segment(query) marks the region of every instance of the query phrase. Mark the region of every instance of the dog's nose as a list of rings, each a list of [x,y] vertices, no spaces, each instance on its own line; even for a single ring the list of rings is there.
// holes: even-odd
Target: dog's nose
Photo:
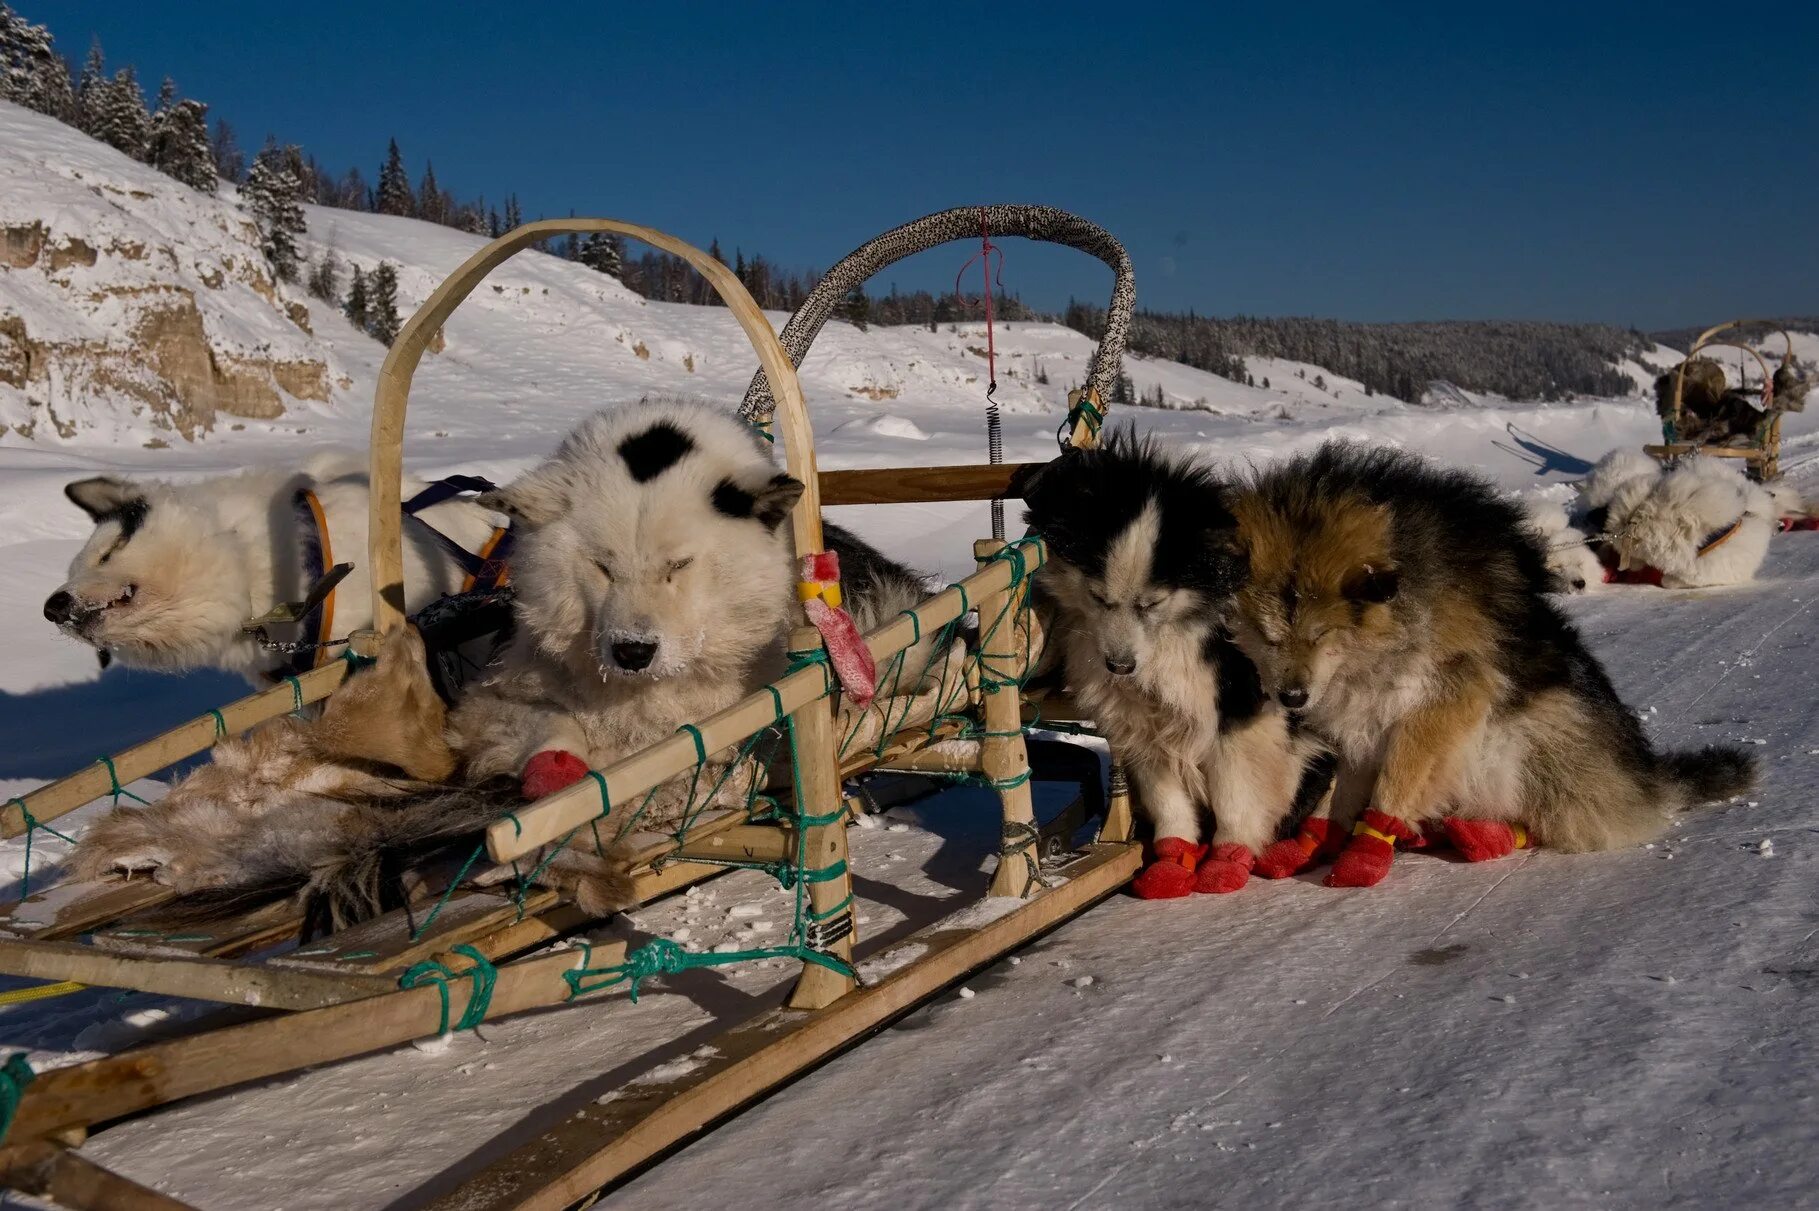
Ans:
[[[1134,672],[1135,666],[1135,660],[1127,658],[1120,659],[1107,656],[1104,663],[1107,670],[1116,676],[1126,676]]]
[[[1300,710],[1306,706],[1309,698],[1308,692],[1305,688],[1297,687],[1290,687],[1278,691],[1277,697],[1284,708],[1291,710]]]
[[[45,618],[52,623],[63,625],[74,621],[79,611],[74,596],[68,592],[60,590],[49,597],[45,602],[43,610]]]
[[[615,642],[611,647],[611,653],[615,662],[622,668],[628,671],[638,671],[647,667],[655,656],[658,646],[655,642],[628,641]]]

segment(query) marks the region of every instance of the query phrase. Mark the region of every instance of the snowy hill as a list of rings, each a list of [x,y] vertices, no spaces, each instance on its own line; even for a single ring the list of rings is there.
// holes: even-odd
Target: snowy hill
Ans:
[[[233,203],[231,189],[219,197],[203,195],[49,118],[0,102],[0,319],[0,428],[9,440],[62,438],[120,444],[192,438],[215,427],[219,416],[273,419],[297,400],[329,401],[333,390],[351,387],[311,334],[300,294],[273,282],[260,251],[257,232]]]

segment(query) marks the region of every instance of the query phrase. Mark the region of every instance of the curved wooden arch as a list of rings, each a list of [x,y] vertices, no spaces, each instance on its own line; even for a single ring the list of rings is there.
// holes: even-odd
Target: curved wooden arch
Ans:
[[[401,492],[403,430],[411,381],[431,338],[470,294],[494,269],[533,243],[554,235],[608,232],[626,236],[684,259],[711,284],[754,346],[768,383],[774,383],[786,469],[806,486],[790,517],[792,537],[797,554],[822,550],[819,492],[812,431],[794,367],[761,309],[732,271],[702,250],[659,230],[613,219],[575,218],[531,222],[499,237],[474,254],[444,280],[403,326],[382,366],[375,397],[370,444],[370,513],[368,557],[372,583],[374,630],[383,635],[404,623]]]

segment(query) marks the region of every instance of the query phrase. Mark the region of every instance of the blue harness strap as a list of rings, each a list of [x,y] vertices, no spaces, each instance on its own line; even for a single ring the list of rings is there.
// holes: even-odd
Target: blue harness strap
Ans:
[[[404,515],[411,518],[461,566],[468,579],[462,591],[499,589],[509,580],[509,558],[514,536],[509,527],[497,528],[479,553],[471,552],[418,515],[421,511],[467,494],[476,494],[495,490],[496,485],[480,476],[453,475],[432,482],[401,506]]]

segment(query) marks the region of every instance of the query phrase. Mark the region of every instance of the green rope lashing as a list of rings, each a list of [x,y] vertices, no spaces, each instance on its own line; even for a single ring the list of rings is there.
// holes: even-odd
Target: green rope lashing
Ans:
[[[35,833],[41,830],[69,844],[74,844],[74,839],[37,820],[30,811],[22,798],[14,797],[7,801],[18,806],[25,829],[25,840],[20,897],[22,901],[29,896]]]
[[[284,681],[290,685],[293,695],[293,713],[301,711],[305,705],[303,689],[296,675],[285,676]]]
[[[1085,421],[1090,439],[1096,439],[1104,419],[1104,413],[1090,401],[1084,390],[1075,406],[1069,411],[1062,444],[1064,448],[1072,447],[1071,436],[1072,431],[1081,421]]]
[[[221,741],[227,737],[228,731],[224,716],[219,709],[210,709],[207,713],[214,718],[215,726],[215,741]]]
[[[603,775],[591,769],[587,771],[586,776],[594,781],[597,787],[601,804],[599,818],[605,818],[610,815],[611,805],[609,792]]]
[[[610,967],[590,967],[592,946],[586,942],[579,943],[584,954],[580,965],[563,973],[563,978],[570,988],[569,999],[622,984],[626,985],[630,1001],[636,1004],[643,981],[658,975],[673,975],[692,969],[716,967],[771,958],[793,958],[823,966],[849,976],[856,974],[851,966],[838,958],[803,946],[794,945],[727,952],[693,952],[666,938],[656,938],[627,954],[624,962]]]
[[[470,944],[453,947],[453,952],[473,960],[474,966],[465,972],[455,973],[439,962],[427,960],[415,964],[400,977],[399,988],[409,990],[433,981],[440,993],[441,1015],[437,1037],[450,1033],[451,999],[449,985],[452,980],[468,978],[472,985],[466,1006],[461,1016],[452,1026],[455,1031],[472,1029],[485,1019],[497,978],[497,970],[484,954]]]
[[[22,1050],[9,1056],[0,1068],[0,1141],[4,1141],[16,1116],[26,1088],[36,1076]]]
[[[1052,884],[1042,872],[1037,852],[1040,841],[1040,832],[1033,823],[1020,821],[1004,821],[1001,834],[1000,862],[1008,862],[1019,856],[1024,863],[1030,887],[1050,888]]]
[[[119,799],[122,795],[134,800],[142,805],[147,805],[148,801],[124,788],[121,784],[112,758],[105,756],[98,759],[98,763],[102,765],[108,774],[110,781],[110,794],[113,800],[113,805],[117,807]]]

